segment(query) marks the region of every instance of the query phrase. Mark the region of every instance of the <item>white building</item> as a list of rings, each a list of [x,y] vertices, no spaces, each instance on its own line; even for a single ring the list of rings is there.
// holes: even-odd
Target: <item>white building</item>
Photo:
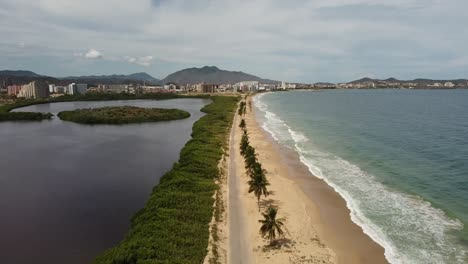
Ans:
[[[70,83],[72,84],[69,84],[65,93],[66,94],[72,95],[76,94],[76,84],[74,83]]]
[[[286,82],[282,81],[281,84],[280,89],[286,90],[287,89],[287,85]]]
[[[172,83],[170,83],[165,85],[164,84],[164,89],[167,90],[177,90],[177,85]]]
[[[259,82],[257,81],[242,81],[244,82],[237,83],[234,87],[239,89],[240,91],[245,92],[254,92],[258,90],[259,86]]]
[[[49,93],[54,93],[56,89],[56,88],[55,84],[50,84],[49,87]]]
[[[39,81],[34,81],[26,85],[23,85],[17,96],[19,98],[33,99],[42,98],[47,98],[49,95],[49,88],[47,84],[43,82]]]
[[[446,82],[444,85],[444,87],[449,88],[451,88],[456,87],[454,86],[456,85],[451,82]]]
[[[87,84],[78,84],[73,83],[69,84],[65,92],[65,93],[70,95],[81,94],[85,94],[87,91]]]

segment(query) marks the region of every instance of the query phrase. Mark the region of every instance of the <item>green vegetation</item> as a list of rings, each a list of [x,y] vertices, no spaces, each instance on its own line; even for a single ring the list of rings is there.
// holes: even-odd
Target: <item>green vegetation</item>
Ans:
[[[46,119],[50,119],[53,115],[49,113],[34,113],[30,112],[18,114],[10,111],[14,109],[39,104],[43,104],[59,102],[84,101],[100,101],[123,100],[135,100],[139,99],[144,100],[163,100],[181,98],[211,98],[206,95],[188,96],[169,93],[145,94],[137,94],[139,95],[124,93],[87,93],[82,95],[66,95],[59,97],[43,99],[38,99],[28,100],[20,99],[12,104],[7,104],[0,106],[0,122],[5,121],[15,121],[19,120],[26,121],[36,121]]]
[[[243,129],[246,127],[246,124],[244,119],[242,119],[240,123],[239,127]]]
[[[44,113],[24,112],[2,112],[0,109],[0,122],[5,121],[40,121],[44,119],[50,119],[53,115],[49,113]]]
[[[238,111],[238,115],[241,116],[246,114],[246,102],[244,101],[242,101],[239,106]]]
[[[267,187],[269,184],[268,180],[266,179],[266,175],[262,173],[255,173],[248,182],[249,186],[249,188],[248,192],[251,193],[253,192],[257,198],[257,202],[259,210],[260,212],[260,199],[263,194],[266,198],[269,194],[269,190],[268,192]]]
[[[8,112],[11,110],[18,107],[12,107],[16,104],[6,104],[0,106],[0,122],[5,121],[40,121],[44,119],[50,119],[53,115],[49,113],[45,113],[23,112]]]
[[[267,188],[270,184],[266,176],[267,171],[263,169],[261,163],[258,161],[256,152],[254,147],[251,146],[249,140],[245,121],[246,120],[242,119],[239,126],[243,129],[243,134],[241,138],[240,147],[240,154],[244,157],[246,172],[250,179],[248,182],[249,188],[248,192],[252,193],[256,196],[259,210],[260,212],[260,199],[262,195],[266,197],[270,194]],[[241,102],[240,107],[238,113],[240,115],[245,114],[245,102]],[[240,111],[243,107],[244,111]]]
[[[245,119],[242,118],[239,126],[243,132],[240,143],[240,154],[244,157],[246,172],[250,179],[248,182],[249,187],[248,192],[256,195],[258,207],[260,213],[260,200],[261,196],[267,197],[270,193],[267,188],[270,184],[266,176],[268,172],[264,169],[263,169],[261,164],[258,160],[255,148],[250,145]],[[271,245],[276,238],[276,234],[283,237],[283,232],[282,228],[284,224],[284,219],[276,219],[278,208],[269,206],[263,214],[264,220],[259,220],[262,225],[260,229],[260,233],[263,238],[268,238]],[[246,114],[246,104],[243,100],[239,105],[238,114],[241,116]],[[251,99],[249,102],[249,109],[251,112]]]
[[[70,121],[83,124],[122,124],[135,123],[152,122],[173,120],[182,119],[190,117],[188,112],[177,109],[139,108],[141,107],[123,106],[121,107],[109,107],[89,109],[81,109],[70,111],[63,111],[58,114],[59,118],[66,121]]]
[[[174,165],[172,169],[162,177],[159,184],[155,187],[146,205],[132,218],[130,230],[124,239],[115,247],[110,249],[96,259],[94,263],[103,264],[188,263],[202,263],[207,251],[209,235],[209,224],[213,215],[214,194],[217,187],[214,180],[220,175],[218,164],[223,154],[238,99],[237,97],[211,97],[214,102],[201,110],[207,114],[194,124],[192,138],[181,151],[179,162]]]
[[[283,218],[279,219],[276,219],[278,209],[270,206],[266,211],[267,212],[261,214],[264,218],[265,219],[259,221],[262,225],[261,224],[260,232],[263,238],[267,238],[270,242],[271,245],[276,238],[277,234],[281,237],[283,234],[284,219]]]

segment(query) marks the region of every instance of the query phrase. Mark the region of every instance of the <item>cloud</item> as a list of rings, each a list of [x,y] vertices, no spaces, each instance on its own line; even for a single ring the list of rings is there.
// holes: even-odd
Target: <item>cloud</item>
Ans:
[[[73,53],[73,56],[78,57],[79,57],[92,60],[100,59],[104,58],[103,57],[102,53],[94,49],[90,49],[86,52],[77,52]]]
[[[147,67],[152,65],[153,60],[154,60],[153,56],[135,57],[126,56],[125,59],[128,62],[132,64],[136,64],[138,65]]]
[[[84,58],[91,59],[99,59],[103,57],[102,53],[94,49],[90,49],[89,51],[84,54]]]
[[[139,0],[138,4],[124,0],[35,0],[0,0],[2,4],[0,11],[0,34],[9,38],[0,39],[0,65],[8,65],[13,68],[23,67],[24,57],[35,57],[53,65],[67,65],[54,69],[54,75],[73,75],[73,71],[99,74],[103,71],[132,72],[136,67],[145,66],[152,74],[161,76],[169,71],[195,66],[214,65],[231,70],[240,70],[272,79],[287,78],[291,81],[347,81],[358,76],[370,74],[382,78],[391,76],[401,78],[427,77],[444,79],[452,77],[456,74],[468,72],[468,66],[463,58],[468,58],[468,51],[465,44],[468,40],[467,15],[468,1],[454,0],[292,0],[288,1],[272,0],[243,1],[239,0],[202,0],[198,1],[178,0]],[[82,58],[99,59],[99,63],[91,63],[83,70],[83,60],[71,60],[70,53]],[[94,47],[99,49],[74,53],[83,47]],[[28,43],[23,50],[17,45],[21,42]],[[104,57],[98,47],[106,47]],[[72,72],[68,74],[61,73],[65,69]],[[158,54],[155,58],[144,54]],[[32,44],[40,42],[41,48]]]

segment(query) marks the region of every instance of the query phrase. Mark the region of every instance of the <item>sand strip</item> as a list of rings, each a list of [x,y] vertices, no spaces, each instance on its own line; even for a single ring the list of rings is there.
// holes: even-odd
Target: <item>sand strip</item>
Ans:
[[[247,184],[248,178],[244,171],[243,160],[239,153],[239,146],[236,146],[237,172],[241,180],[240,193],[247,212],[247,227],[256,263],[338,263],[355,264],[368,263],[376,264],[383,263],[388,263],[384,256],[384,249],[365,234],[360,227],[351,221],[350,213],[343,198],[321,179],[313,176],[305,165],[300,162],[298,154],[292,150],[279,144],[265,131],[258,124],[254,112],[249,111],[245,117],[252,147],[256,148],[259,160],[268,172],[268,178],[271,184],[270,189],[275,193],[262,201],[263,209],[272,204],[279,206],[279,217],[287,217],[286,225],[288,233],[281,249],[269,249],[264,246],[268,243],[260,238],[258,221],[261,217],[258,211],[255,197],[247,192],[248,188]],[[240,135],[240,128],[235,128],[239,129],[236,140],[238,142]],[[251,111],[256,111],[254,106]]]

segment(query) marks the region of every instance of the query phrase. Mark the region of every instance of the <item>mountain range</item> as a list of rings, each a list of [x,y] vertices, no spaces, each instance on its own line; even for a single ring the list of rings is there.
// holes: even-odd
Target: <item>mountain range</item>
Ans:
[[[92,84],[122,84],[134,83],[159,85],[168,83],[187,84],[201,83],[201,82],[217,84],[232,84],[244,81],[258,81],[264,83],[278,83],[278,81],[263,79],[257,76],[238,71],[232,71],[222,70],[214,66],[207,66],[200,68],[190,68],[175,72],[169,75],[165,78],[161,80],[143,72],[126,75],[111,75],[71,76],[58,78],[40,75],[30,71],[0,71],[0,85],[17,84],[24,84],[34,80],[44,80],[59,85],[64,85],[73,82],[78,82]]]
[[[280,83],[277,81],[260,78],[260,77],[239,71],[229,71],[220,69],[214,66],[206,66],[199,68],[189,68],[170,74],[162,80],[154,77],[144,72],[137,73],[126,75],[110,75],[72,76],[59,78],[41,75],[30,71],[19,70],[17,71],[8,70],[0,71],[0,86],[5,86],[13,84],[25,84],[34,80],[41,80],[58,85],[66,85],[72,82],[79,83],[86,83],[91,85],[102,84],[125,84],[134,83],[156,85],[160,85],[169,83],[186,84],[193,84],[203,82],[217,84],[232,84],[244,81],[258,81],[262,83]],[[370,83],[370,82],[378,84],[395,83],[417,84],[419,86],[423,86],[437,82],[442,83],[451,82],[458,86],[467,86],[468,79],[444,80],[421,79],[407,80],[399,80],[395,78],[381,79],[375,79],[366,77],[361,79],[350,82],[348,84]],[[329,85],[334,85],[330,82]]]
[[[97,76],[93,75],[89,76],[72,76],[61,78],[59,79],[70,80],[90,80],[97,81],[106,80],[123,81],[128,80],[145,81],[153,83],[157,83],[161,80],[155,78],[148,74],[144,72],[139,72],[141,73],[137,73],[126,75],[105,75]]]
[[[460,83],[466,84],[468,80],[466,79],[443,80],[439,80],[427,79],[420,78],[411,80],[400,80],[395,78],[379,79],[375,79],[367,77],[361,79],[349,82],[347,83],[349,84],[370,83],[412,83],[420,85],[426,85],[431,84],[436,82],[440,83],[451,82],[455,84],[462,84]]]

